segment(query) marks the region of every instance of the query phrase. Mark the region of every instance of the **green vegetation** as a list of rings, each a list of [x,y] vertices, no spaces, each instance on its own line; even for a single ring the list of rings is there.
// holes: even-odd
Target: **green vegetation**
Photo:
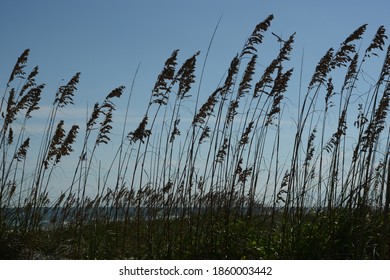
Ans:
[[[178,49],[167,59],[151,93],[149,103],[138,126],[132,128],[125,122],[108,171],[101,175],[99,152],[111,141],[116,100],[126,91],[122,86],[115,89],[101,102],[95,104],[86,122],[66,128],[66,121],[59,118],[59,111],[73,105],[80,72],[73,76],[68,83],[58,88],[38,148],[30,148],[29,124],[39,106],[44,85],[36,82],[38,67],[25,74],[29,50],[24,51],[18,59],[7,83],[0,104],[1,119],[0,142],[0,257],[14,259],[234,259],[390,259],[390,238],[389,215],[390,191],[389,127],[386,123],[390,97],[390,47],[385,51],[385,28],[381,26],[365,50],[360,46],[366,25],[361,26],[343,41],[338,49],[330,48],[319,62],[305,92],[289,92],[288,85],[294,69],[288,67],[295,34],[277,43],[275,58],[269,62],[259,62],[258,51],[273,19],[272,15],[256,26],[240,53],[233,58],[224,79],[202,104],[200,90],[191,98],[199,54],[195,54],[178,66]],[[58,198],[52,200],[49,190],[53,188],[53,176],[65,158],[75,155],[73,177]],[[383,55],[384,59],[375,81],[368,83],[366,67],[371,69]],[[285,114],[286,100],[292,96],[298,100],[298,114],[293,116]],[[130,90],[126,112],[126,120],[132,103]],[[93,196],[88,190],[93,183],[95,187]],[[206,72],[201,71],[199,85]]]

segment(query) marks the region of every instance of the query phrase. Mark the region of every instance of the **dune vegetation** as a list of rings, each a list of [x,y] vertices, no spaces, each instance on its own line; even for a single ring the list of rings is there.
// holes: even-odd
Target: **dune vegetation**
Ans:
[[[272,14],[256,26],[240,52],[226,63],[228,68],[223,80],[215,82],[215,90],[206,94],[199,85],[207,73],[207,52],[202,66],[199,52],[183,61],[179,61],[179,50],[174,50],[165,62],[151,92],[144,114],[134,127],[125,120],[120,129],[119,142],[114,149],[108,145],[113,139],[112,133],[118,100],[127,103],[125,115],[128,119],[134,91],[121,86],[112,90],[103,101],[95,103],[84,123],[70,125],[59,113],[73,106],[81,73],[76,73],[68,82],[59,87],[54,97],[44,130],[33,147],[29,126],[40,106],[45,84],[37,83],[38,66],[27,72],[28,49],[21,54],[12,70],[1,99],[0,161],[0,258],[7,259],[390,259],[389,205],[390,201],[390,128],[387,123],[390,97],[390,46],[386,48],[385,28],[380,26],[370,40],[364,40],[367,25],[360,26],[336,48],[330,48],[319,61],[311,75],[310,82],[298,92],[289,88],[290,78],[306,76],[310,73],[299,73],[300,65],[290,67],[295,35],[276,41],[270,30],[273,19]],[[53,199],[49,192],[59,183],[53,179],[64,160],[72,157],[73,176],[59,196]],[[265,36],[275,42],[275,57],[269,61],[262,61],[259,52]],[[111,152],[112,158],[98,158],[104,148]],[[295,98],[296,108],[291,109],[290,96]],[[101,172],[101,163],[108,165],[107,171]],[[92,195],[88,190],[92,183],[95,189]]]

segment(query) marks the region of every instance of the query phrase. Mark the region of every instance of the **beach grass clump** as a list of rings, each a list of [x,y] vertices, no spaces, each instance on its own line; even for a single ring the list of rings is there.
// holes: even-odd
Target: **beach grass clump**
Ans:
[[[120,134],[114,133],[117,102],[127,94],[126,119],[132,105],[133,87],[116,86],[101,102],[96,101],[85,122],[71,124],[59,114],[75,104],[78,84],[83,80],[78,72],[55,93],[45,124],[38,137],[32,137],[29,128],[35,112],[41,110],[41,96],[46,84],[37,82],[38,66],[27,72],[30,50],[25,50],[18,59],[6,84],[0,105],[1,120],[0,139],[0,258],[7,259],[390,259],[389,207],[390,203],[390,136],[388,122],[390,95],[390,46],[386,46],[387,37],[384,26],[380,26],[370,42],[364,41],[367,25],[360,26],[336,48],[330,47],[317,64],[305,90],[300,91],[297,104],[292,104],[291,95],[297,93],[289,87],[300,66],[290,67],[296,33],[283,39],[270,31],[274,17],[270,15],[256,26],[241,50],[228,62],[225,78],[208,93],[203,91],[197,78],[199,65],[206,62],[199,51],[181,62],[179,50],[174,50],[165,62],[150,93],[149,101],[136,126],[123,121]],[[259,48],[265,39],[272,39],[276,36],[274,59],[262,62]],[[69,177],[58,185],[58,171],[69,158],[72,163]],[[380,65],[377,79],[369,85],[365,66]],[[62,190],[57,198],[50,194],[54,187]],[[287,115],[286,106],[295,108],[296,114]],[[203,68],[200,80],[208,73]]]

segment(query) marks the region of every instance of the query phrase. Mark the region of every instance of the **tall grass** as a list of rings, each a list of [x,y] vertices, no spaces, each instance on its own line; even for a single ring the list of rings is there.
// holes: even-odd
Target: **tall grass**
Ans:
[[[68,130],[66,120],[59,118],[59,111],[73,105],[81,73],[76,73],[67,84],[58,87],[38,149],[31,147],[28,128],[35,111],[39,110],[41,95],[45,85],[36,83],[38,67],[26,74],[29,50],[24,51],[18,59],[6,85],[0,105],[2,124],[0,132],[1,161],[0,166],[0,254],[2,258],[23,258],[116,259],[132,258],[163,259],[324,259],[390,259],[389,213],[390,191],[389,127],[386,123],[390,97],[390,46],[385,52],[385,28],[381,25],[365,50],[359,47],[367,26],[361,26],[343,41],[338,49],[330,48],[319,61],[305,92],[300,96],[296,116],[285,115],[285,110],[291,95],[296,93],[288,87],[295,70],[288,67],[296,33],[285,39],[279,38],[275,45],[276,55],[263,69],[259,69],[259,47],[268,33],[273,19],[272,14],[256,26],[241,50],[231,61],[224,78],[201,104],[199,92],[192,98],[201,53],[197,53],[180,63],[178,50],[173,51],[164,64],[150,95],[148,104],[138,126],[132,127],[124,122],[120,138],[110,160],[98,159],[100,150],[111,141],[117,100],[127,91],[122,85],[111,91],[102,102],[96,102],[84,124],[72,124]],[[58,198],[52,199],[49,190],[57,184],[53,178],[65,157],[73,157],[73,178],[60,187],[64,190]],[[363,69],[377,65],[379,57],[385,57],[378,76],[370,85],[364,78],[369,74]],[[133,85],[128,93],[126,119],[132,103]],[[107,170],[102,174],[101,162],[109,163]],[[94,186],[93,196],[89,190],[90,184]],[[28,167],[32,161],[34,169]]]

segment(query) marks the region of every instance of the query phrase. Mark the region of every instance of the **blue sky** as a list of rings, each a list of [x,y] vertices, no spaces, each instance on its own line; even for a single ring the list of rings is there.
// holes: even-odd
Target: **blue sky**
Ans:
[[[68,0],[64,1],[42,0],[2,0],[0,4],[0,93],[4,92],[5,85],[18,56],[27,48],[31,49],[27,71],[37,65],[41,68],[37,81],[47,84],[42,105],[52,103],[57,86],[66,83],[77,71],[82,73],[75,99],[75,106],[66,113],[70,121],[84,120],[87,108],[91,108],[96,101],[102,101],[111,90],[121,85],[129,89],[138,64],[140,68],[135,84],[130,112],[135,124],[141,119],[152,88],[165,61],[175,49],[180,49],[179,64],[200,50],[198,70],[203,63],[209,42],[218,20],[222,16],[207,62],[200,98],[205,101],[225,73],[233,56],[240,51],[245,41],[257,24],[271,14],[275,15],[269,30],[286,38],[296,31],[294,47],[290,66],[296,69],[290,84],[289,101],[293,115],[294,95],[298,88],[298,76],[301,57],[304,49],[303,79],[305,88],[318,61],[331,46],[337,48],[344,39],[357,28],[367,22],[368,26],[361,47],[367,47],[380,24],[390,29],[390,2],[386,0],[361,1],[357,0],[300,1],[282,0],[198,0],[194,1],[172,0],[150,0],[136,1],[114,0]],[[279,45],[269,31],[265,38],[265,44],[259,48],[259,60],[260,68],[273,59]],[[125,98],[118,105],[118,115],[123,115]]]
[[[221,14],[222,19],[211,50],[206,70],[205,87],[205,99],[210,90],[206,87],[214,88],[226,70],[232,57],[238,52],[255,25],[271,14],[275,16],[270,30],[285,37],[297,31],[292,58],[299,60],[304,47],[305,49],[305,71],[311,74],[317,62],[329,47],[335,47],[356,28],[365,23],[369,23],[365,42],[368,44],[379,25],[390,26],[388,14],[390,4],[387,0],[359,1],[293,1],[285,0],[275,1],[267,0],[231,1],[208,0],[186,1],[174,0],[158,1],[154,0],[132,1],[72,0],[60,1],[38,0],[34,1],[22,0],[15,1],[3,0],[0,5],[0,36],[1,40],[0,57],[0,86],[3,87],[16,60],[25,48],[31,48],[29,67],[39,65],[41,73],[40,79],[47,84],[47,95],[54,91],[62,79],[67,80],[76,72],[81,71],[81,79],[79,89],[80,106],[100,100],[112,89],[121,84],[129,87],[137,65],[142,63],[136,85],[136,97],[141,98],[148,95],[165,60],[174,49],[181,49],[180,57],[183,61],[197,51],[201,51],[200,61],[203,60],[213,30]],[[260,60],[273,55],[265,49],[260,54]],[[275,40],[269,33],[266,41]]]

